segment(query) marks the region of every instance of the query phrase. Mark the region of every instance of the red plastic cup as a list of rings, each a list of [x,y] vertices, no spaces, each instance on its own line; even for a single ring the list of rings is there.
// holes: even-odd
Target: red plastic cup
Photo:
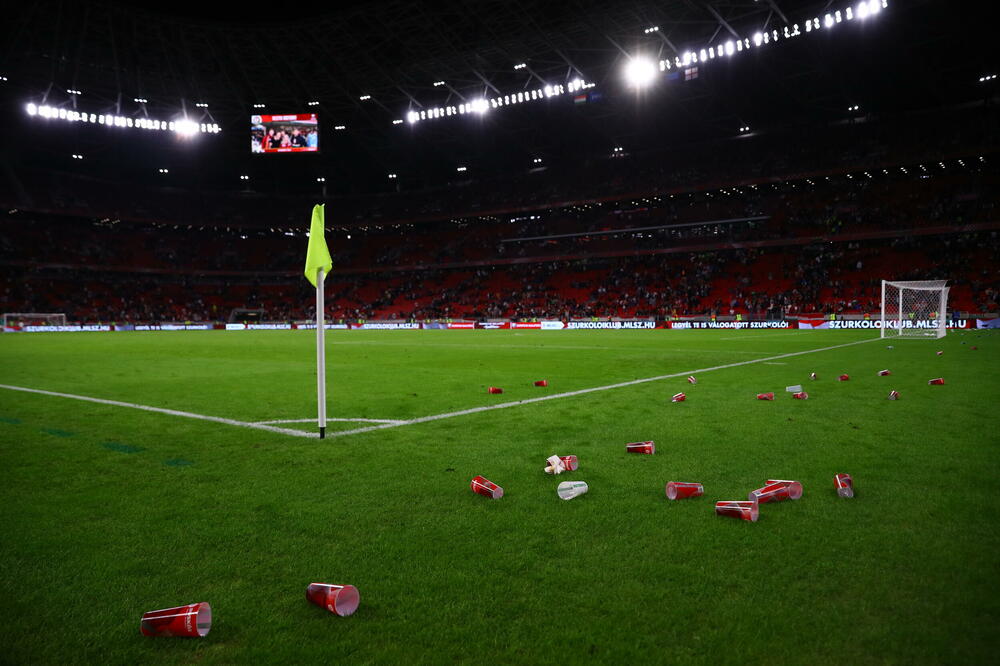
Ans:
[[[140,631],[145,636],[168,637],[204,637],[209,633],[212,622],[212,613],[210,605],[204,602],[189,605],[158,610],[150,611],[143,614],[140,625]]]
[[[748,495],[749,500],[764,503],[794,499],[798,499],[801,495],[801,485],[795,482],[789,483],[780,482],[778,483],[770,483],[761,488],[750,492]]]
[[[841,473],[840,474],[836,474],[834,478],[835,488],[839,496],[845,498],[853,498],[854,494],[853,487],[853,480],[849,474]]]
[[[631,453],[651,455],[655,453],[655,444],[652,440],[643,442],[627,443],[626,445],[627,453]]]
[[[810,374],[810,379],[812,380],[816,380],[817,378],[817,373],[813,372],[811,373]]]
[[[471,489],[476,493],[494,499],[500,499],[504,493],[503,488],[492,482],[482,476],[476,476],[471,480],[470,485]]]
[[[534,382],[534,386],[537,387],[546,387],[549,385],[548,384],[547,380],[539,380]]]
[[[774,395],[773,391],[768,393],[761,393],[757,394],[757,400],[763,400],[774,401]]]
[[[898,392],[894,390],[892,390],[888,395],[888,399],[891,400],[899,400],[900,396]]]
[[[808,393],[803,391],[804,392],[800,392],[794,393],[792,397],[795,399],[803,400],[807,400],[809,397]]]
[[[969,349],[973,350],[977,350],[978,348],[977,346],[973,346]]]
[[[687,482],[668,482],[665,488],[665,492],[667,499],[674,500],[700,496],[703,495],[703,487],[701,483]]]
[[[563,463],[564,467],[566,471],[576,471],[578,468],[578,459],[576,455],[571,455],[567,456],[560,456],[560,459]]]
[[[307,587],[306,594],[307,600],[339,616],[348,616],[354,613],[359,604],[360,596],[356,587],[352,585],[335,585],[323,583],[312,583]]]
[[[765,488],[772,485],[781,484],[789,487],[788,495],[788,499],[797,500],[802,496],[803,490],[802,485],[800,482],[792,480],[782,480],[768,479],[766,481]]]
[[[672,396],[671,402],[681,402],[686,400],[686,395],[682,392],[676,394]]]
[[[946,381],[942,378],[936,378],[928,381],[929,386],[930,385],[944,385]]]
[[[878,372],[878,376],[887,376],[891,375],[891,371],[889,369],[885,369]]]
[[[492,387],[492,386],[488,388],[488,393],[491,394],[501,394],[503,393],[503,389],[498,387]]]
[[[697,385],[697,380],[694,376],[690,376],[687,378],[687,382],[693,385]]]
[[[746,521],[757,522],[759,515],[758,503],[754,501],[717,501],[715,507],[717,515],[727,516],[739,518]]]
[[[943,351],[940,351],[940,350],[936,352],[936,355],[939,356],[943,355]]]
[[[839,382],[840,381],[848,381],[850,378],[848,374],[843,374],[838,377]]]

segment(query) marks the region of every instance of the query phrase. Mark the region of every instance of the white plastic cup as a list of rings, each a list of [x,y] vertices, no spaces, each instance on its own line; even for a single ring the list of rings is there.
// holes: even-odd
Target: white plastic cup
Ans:
[[[588,492],[589,488],[588,483],[581,481],[573,481],[571,482],[561,482],[557,488],[557,493],[560,498],[564,500],[569,500]]]

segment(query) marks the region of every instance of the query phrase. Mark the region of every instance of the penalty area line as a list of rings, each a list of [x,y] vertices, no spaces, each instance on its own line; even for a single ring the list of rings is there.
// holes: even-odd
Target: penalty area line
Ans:
[[[379,430],[417,424],[483,412],[520,406],[528,404],[570,397],[668,379],[760,363],[765,363],[781,359],[842,348],[879,340],[881,337],[808,350],[788,353],[756,359],[662,375],[556,394],[522,400],[472,408],[422,417],[394,423],[376,425],[327,433],[328,438],[357,434]]]
[[[247,422],[231,419],[133,403],[44,390],[10,385],[0,384],[0,388],[10,390],[89,402],[113,406],[129,408],[187,418],[220,423],[232,426],[263,430],[293,436],[318,438],[318,434],[286,428],[278,427],[274,425]]]

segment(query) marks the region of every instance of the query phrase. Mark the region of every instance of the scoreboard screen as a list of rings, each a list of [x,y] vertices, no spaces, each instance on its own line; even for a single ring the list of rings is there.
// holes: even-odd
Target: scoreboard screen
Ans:
[[[252,115],[251,120],[251,150],[255,153],[276,153],[319,152],[319,137],[318,118],[316,114],[282,114],[280,115]]]

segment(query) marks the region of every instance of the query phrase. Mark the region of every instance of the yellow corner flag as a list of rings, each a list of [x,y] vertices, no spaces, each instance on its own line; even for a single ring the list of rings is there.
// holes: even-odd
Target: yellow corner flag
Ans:
[[[318,270],[322,267],[325,279],[332,267],[332,259],[325,240],[324,217],[325,203],[313,207],[308,246],[304,272],[305,276],[314,287],[318,287],[316,279]]]

